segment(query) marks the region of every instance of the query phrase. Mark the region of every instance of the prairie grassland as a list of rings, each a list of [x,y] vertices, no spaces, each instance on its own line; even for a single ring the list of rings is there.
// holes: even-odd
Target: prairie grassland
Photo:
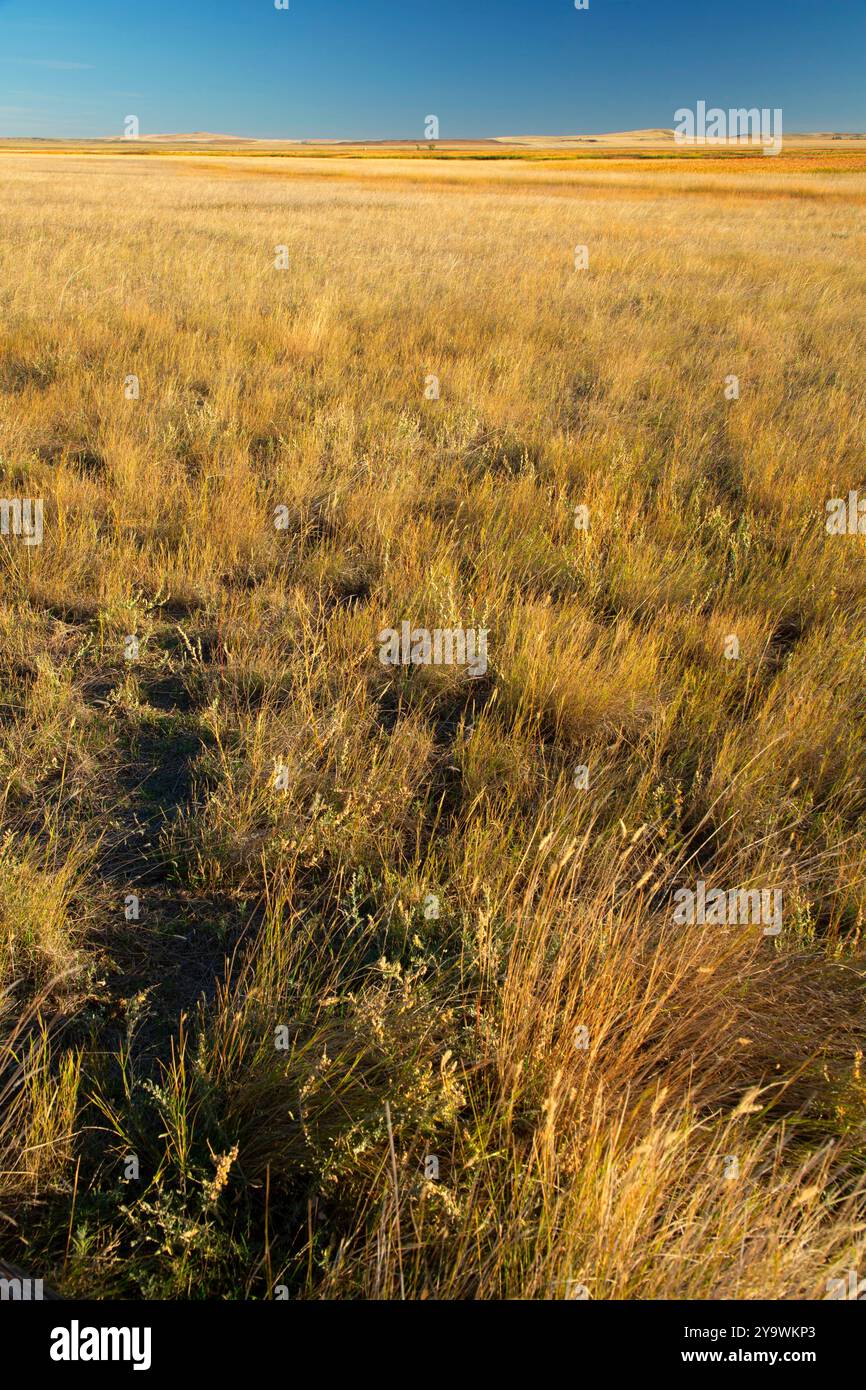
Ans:
[[[864,991],[864,540],[826,534],[825,503],[864,484],[866,173],[813,173],[782,161],[728,170],[398,164],[210,159],[0,155],[0,493],[44,500],[43,544],[0,538],[0,983],[6,1028],[0,1075],[0,1238],[4,1253],[70,1293],[91,1297],[364,1297],[823,1298],[828,1279],[863,1262]],[[381,665],[377,635],[402,623],[489,629],[489,671]],[[784,929],[675,923],[674,892],[701,879],[711,888],[782,890]]]

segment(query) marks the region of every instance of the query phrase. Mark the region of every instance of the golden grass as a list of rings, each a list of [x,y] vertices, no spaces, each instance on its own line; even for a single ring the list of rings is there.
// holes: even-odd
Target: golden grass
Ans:
[[[280,1282],[304,1297],[563,1297],[815,1298],[861,1254],[863,1123],[863,539],[826,535],[824,503],[863,483],[865,172],[820,173],[808,161],[604,166],[376,160],[65,157],[3,155],[0,491],[45,499],[44,543],[0,540],[4,611],[0,632],[0,979],[65,1019],[53,1047],[31,1027],[8,1040],[1,1078],[19,1076],[25,1045],[43,1047],[39,1085],[11,1085],[2,1131],[0,1201],[63,1289],[95,1296],[271,1296]],[[376,657],[379,630],[415,626],[489,628],[490,671],[475,682],[457,668],[388,669]],[[672,892],[701,878],[714,887],[782,889],[785,929],[675,925]],[[574,788],[575,766],[590,767],[589,790]],[[589,531],[574,529],[576,506],[589,506]],[[575,270],[575,246],[589,247],[589,271]]]

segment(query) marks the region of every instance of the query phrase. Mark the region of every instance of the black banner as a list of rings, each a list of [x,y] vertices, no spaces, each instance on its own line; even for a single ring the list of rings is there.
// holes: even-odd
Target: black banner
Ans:
[[[529,1349],[526,1337],[562,1337],[561,1351],[576,1366],[602,1363],[611,1371],[701,1372],[708,1367],[761,1367],[772,1373],[804,1368],[825,1378],[852,1361],[862,1345],[863,1321],[856,1308],[837,1305],[860,1300],[832,1297],[823,1302],[622,1303],[567,1300],[545,1305],[509,1304],[507,1325],[498,1323],[503,1307],[468,1304],[385,1308],[357,1303],[161,1303],[5,1302],[0,1305],[0,1326],[5,1350],[12,1348],[23,1364],[62,1383],[71,1376],[89,1380],[100,1373],[161,1376],[197,1372],[249,1377],[315,1354],[316,1343],[331,1375],[342,1354],[357,1374],[359,1360],[383,1366],[398,1349],[378,1340],[414,1328],[419,1336],[436,1336],[429,1350],[441,1361],[446,1335],[460,1337],[452,1346],[463,1372],[474,1355],[487,1373],[499,1350],[507,1349],[516,1330],[522,1348]],[[531,1344],[548,1359],[545,1342]]]

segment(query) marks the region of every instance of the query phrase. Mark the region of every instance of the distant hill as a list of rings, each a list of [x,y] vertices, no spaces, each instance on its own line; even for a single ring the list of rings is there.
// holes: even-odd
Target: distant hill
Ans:
[[[171,143],[227,143],[233,145],[244,143],[256,144],[262,142],[253,137],[242,137],[202,131],[184,133],[166,133],[142,134],[139,138],[148,142]],[[105,137],[111,139],[116,137]]]
[[[141,134],[140,139],[147,143],[211,145],[239,145],[262,146],[279,145],[365,148],[413,148],[433,143],[437,148],[484,147],[508,146],[548,148],[597,145],[625,147],[634,146],[664,147],[675,143],[673,129],[656,127],[585,135],[520,135],[473,138],[444,138],[429,143],[421,137],[414,139],[353,140],[330,137],[297,139],[248,137],[202,131]],[[866,134],[858,133],[821,132],[796,133],[786,133],[786,140],[800,142],[866,141]],[[738,143],[738,141],[713,140],[713,144]],[[104,137],[109,140],[117,137]]]
[[[594,149],[601,151],[672,152],[686,148],[676,142],[674,129],[654,127],[650,128],[580,135],[519,135],[471,138],[443,138],[429,142],[421,136],[415,139],[352,140],[331,137],[315,138],[272,138],[250,137],[207,131],[141,133],[137,141],[125,140],[119,135],[90,139],[57,139],[42,137],[18,137],[11,141],[16,147],[57,146],[81,148],[135,146],[176,148],[179,152],[204,151],[278,153],[282,150],[301,151],[329,150],[340,151],[411,151],[431,149],[442,152],[520,150],[529,152],[539,150],[590,152]],[[845,147],[862,149],[866,139],[865,133],[821,132],[784,132],[785,145],[816,149]],[[718,148],[744,146],[749,141],[734,139],[710,139],[707,146]]]
[[[585,135],[562,136],[564,135],[496,137],[498,143],[527,145],[532,143],[547,147],[562,144],[672,142],[674,138],[674,129],[656,128]]]

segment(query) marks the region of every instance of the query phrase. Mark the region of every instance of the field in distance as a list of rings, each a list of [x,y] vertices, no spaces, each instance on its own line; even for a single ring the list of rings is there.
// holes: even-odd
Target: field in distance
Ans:
[[[761,150],[743,138],[719,139],[692,146],[676,143],[674,129],[651,128],[591,135],[507,136],[476,139],[407,140],[259,139],[211,132],[143,133],[135,141],[112,137],[88,140],[0,139],[0,148],[50,152],[117,149],[140,154],[159,151],[286,156],[316,153],[359,158],[369,154],[381,157],[451,157],[547,159],[569,155],[575,158],[607,158],[620,155],[686,158],[763,157]],[[786,134],[784,144],[789,151],[812,152],[866,152],[866,135],[859,133],[813,132]]]
[[[126,1297],[824,1299],[829,1281],[862,1264],[866,918],[866,551],[856,523],[866,429],[866,168],[855,141],[793,145],[775,159],[735,150],[679,153],[654,131],[629,146],[386,148],[222,148],[213,136],[98,145],[7,142],[0,154],[0,494],[6,500],[0,558],[0,1188],[3,1255],[68,1295]],[[383,662],[382,634],[485,633],[484,664]],[[778,920],[678,921],[676,894],[780,894]],[[14,499],[42,504],[39,543],[14,528]],[[827,503],[854,493],[853,530],[827,532]]]

